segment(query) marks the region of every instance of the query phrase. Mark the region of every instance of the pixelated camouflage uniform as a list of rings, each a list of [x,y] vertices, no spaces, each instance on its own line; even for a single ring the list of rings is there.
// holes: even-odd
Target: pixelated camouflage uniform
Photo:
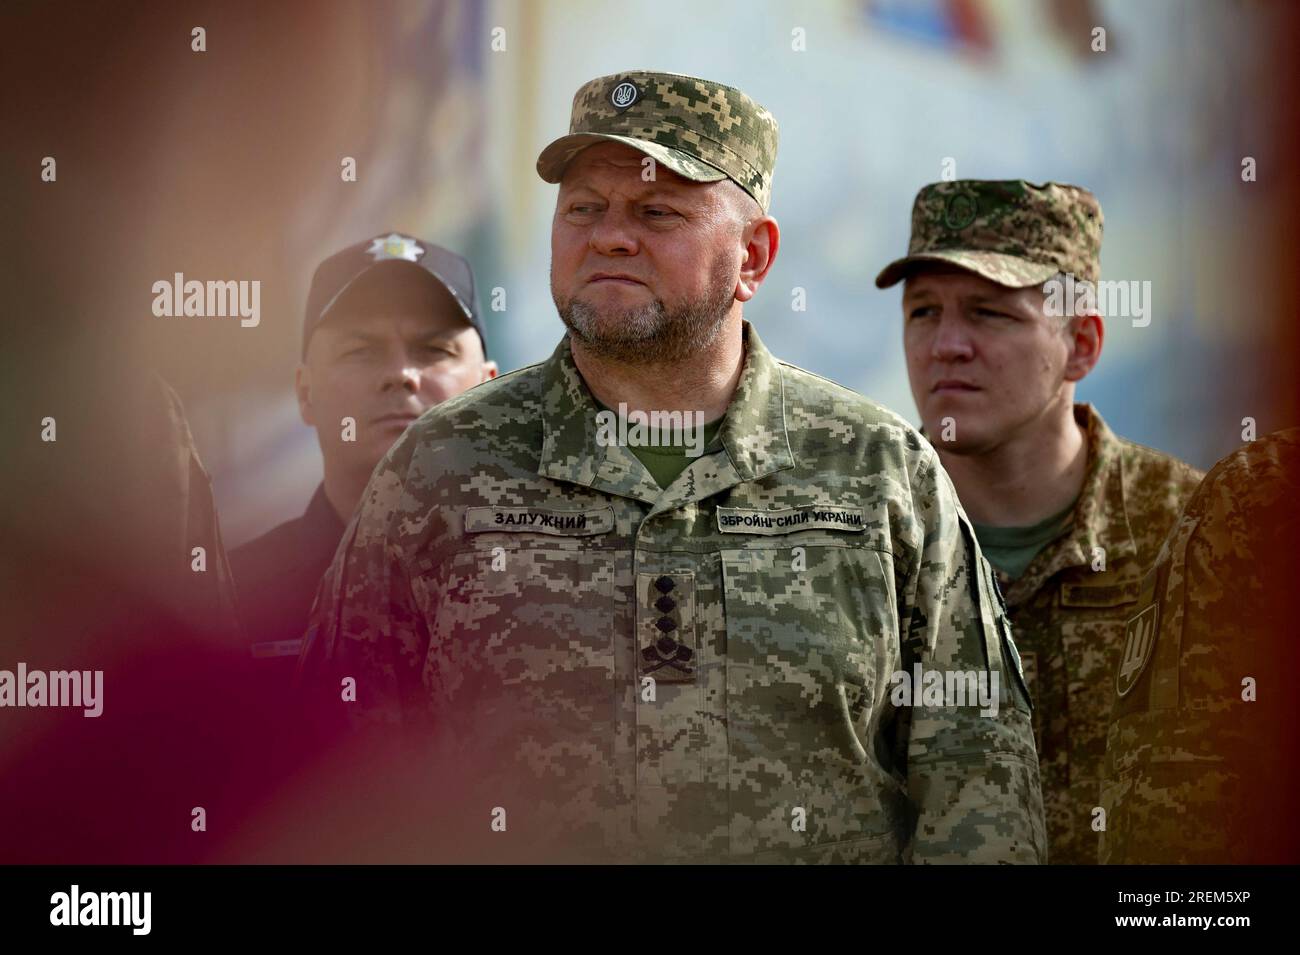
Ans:
[[[1075,420],[1087,429],[1088,467],[1069,531],[1043,548],[1015,581],[998,572],[1034,705],[1034,722],[1051,856],[1053,863],[1091,863],[1096,861],[1097,834],[1092,828],[1110,713],[1114,671],[1127,622],[1139,596],[1141,580],[1182,507],[1198,484],[1203,473],[1161,452],[1117,437],[1090,404],[1075,404]]]
[[[1004,614],[986,565],[933,448],[902,420],[847,389],[773,358],[747,323],[742,376],[715,443],[667,488],[661,490],[627,447],[602,446],[596,440],[597,406],[574,365],[566,338],[551,358],[477,387],[430,410],[406,431],[374,475],[327,573],[300,660],[301,676],[329,689],[338,705],[412,733],[444,763],[449,786],[472,777],[488,806],[504,806],[523,839],[546,833],[569,857],[590,849],[590,858],[889,862],[1036,861],[1044,858],[1044,825],[1028,708]],[[1005,699],[994,718],[974,708],[896,707],[890,701],[890,674],[918,662],[932,668],[992,669]],[[337,703],[343,675],[356,679],[355,703]],[[647,701],[646,677],[654,678],[654,702]]]
[[[1111,668],[1108,699],[1114,706],[1108,737],[1101,796],[1107,824],[1098,855],[1103,863],[1229,863],[1296,862],[1295,760],[1297,628],[1294,617],[1294,558],[1300,539],[1300,430],[1292,429],[1247,444],[1214,466],[1173,526],[1143,584],[1142,599],[1131,616],[1122,653]],[[1244,678],[1256,680],[1256,702],[1245,701]]]

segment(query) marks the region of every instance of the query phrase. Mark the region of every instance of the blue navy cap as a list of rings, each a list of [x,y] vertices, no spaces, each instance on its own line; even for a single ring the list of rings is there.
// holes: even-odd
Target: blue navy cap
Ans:
[[[391,262],[406,262],[421,272],[432,276],[453,298],[482,341],[485,358],[487,353],[486,337],[479,311],[473,272],[466,259],[442,247],[398,232],[388,232],[352,245],[324,260],[314,272],[308,296],[303,328],[302,349],[304,358],[311,336],[341,296],[361,277],[380,264]]]

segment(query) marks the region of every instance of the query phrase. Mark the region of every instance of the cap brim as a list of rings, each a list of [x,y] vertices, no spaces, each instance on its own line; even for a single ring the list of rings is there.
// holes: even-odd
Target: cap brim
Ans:
[[[538,157],[536,167],[541,179],[550,183],[560,182],[568,165],[579,152],[600,142],[611,141],[621,143],[638,150],[682,177],[695,182],[713,182],[729,178],[727,173],[683,151],[658,143],[620,135],[593,133],[578,133],[561,137],[547,146]]]
[[[444,290],[457,305],[470,325],[474,325],[472,309],[463,301],[450,282],[436,271],[418,263],[396,259],[386,259],[367,264],[351,276],[320,309],[317,324],[326,320],[337,303],[359,280],[380,266],[409,266],[413,273],[418,273]]]
[[[927,263],[945,264],[969,271],[998,284],[1011,288],[1022,288],[1042,284],[1060,271],[1059,266],[1034,262],[1007,254],[984,251],[962,250],[951,250],[916,254],[898,259],[886,266],[874,280],[878,288],[887,288],[904,279],[911,270]]]

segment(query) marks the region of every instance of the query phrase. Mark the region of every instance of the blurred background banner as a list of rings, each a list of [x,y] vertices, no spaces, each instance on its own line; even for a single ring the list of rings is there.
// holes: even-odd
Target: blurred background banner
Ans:
[[[292,387],[308,281],[318,261],[347,244],[391,228],[430,239],[466,254],[476,269],[492,354],[504,372],[545,358],[563,333],[548,292],[549,228],[555,193],[533,170],[539,149],[566,129],[573,91],[595,76],[644,67],[700,75],[743,88],[776,115],[782,130],[772,209],[782,228],[781,256],[747,313],[776,355],[860,391],[916,421],[902,356],[899,289],[875,290],[875,271],[905,250],[916,189],[941,177],[1055,179],[1092,188],[1106,212],[1102,278],[1151,282],[1151,324],[1110,319],[1101,364],[1079,387],[1117,432],[1205,467],[1239,444],[1247,416],[1262,433],[1293,424],[1295,215],[1294,92],[1283,70],[1295,36],[1288,4],[1239,0],[885,0],[611,3],[597,1],[334,3],[11,6],[5,13],[13,53],[5,65],[6,173],[7,377],[27,394],[76,348],[101,356],[98,367],[132,362],[156,368],[182,397],[231,547],[300,512],[321,474],[314,433],[299,420]],[[154,317],[151,284],[179,273],[202,280],[261,280],[261,319],[255,328],[231,319]],[[58,158],[57,187],[38,178],[44,156]],[[192,50],[193,28],[205,28],[206,50]],[[355,182],[340,173],[354,159]]]

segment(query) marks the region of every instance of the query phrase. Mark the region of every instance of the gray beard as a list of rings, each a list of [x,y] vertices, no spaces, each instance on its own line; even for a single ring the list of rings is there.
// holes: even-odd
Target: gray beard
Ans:
[[[670,308],[660,299],[635,308],[602,311],[586,303],[572,299],[561,300],[552,288],[555,305],[572,338],[594,357],[631,365],[653,365],[678,363],[701,353],[713,343],[722,327],[734,299],[734,277],[727,262],[720,257],[714,264],[710,284],[712,290],[705,298]]]

